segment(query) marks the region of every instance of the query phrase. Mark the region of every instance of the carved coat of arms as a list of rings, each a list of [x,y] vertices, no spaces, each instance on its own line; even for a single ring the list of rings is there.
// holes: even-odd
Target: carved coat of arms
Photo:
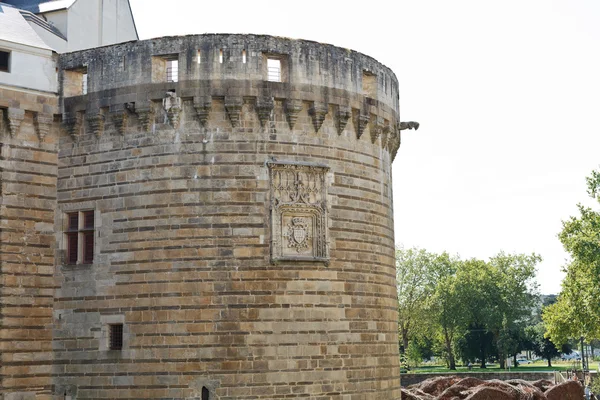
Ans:
[[[272,261],[277,262],[281,260],[311,260],[328,262],[327,215],[325,178],[328,167],[314,164],[277,162],[268,164],[271,180],[271,193]]]
[[[304,218],[293,217],[288,225],[288,230],[287,234],[288,238],[288,247],[295,248],[298,253],[307,248],[308,246],[308,241],[310,237],[310,234],[307,230],[307,223]]]

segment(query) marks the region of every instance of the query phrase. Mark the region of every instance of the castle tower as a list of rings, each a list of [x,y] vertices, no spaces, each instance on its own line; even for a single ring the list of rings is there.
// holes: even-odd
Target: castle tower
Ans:
[[[60,138],[55,235],[58,248],[53,338],[55,394],[73,399],[97,398],[258,399],[400,399],[391,164],[400,143],[398,85],[394,72],[366,55],[315,42],[254,35],[200,35],[139,41],[59,55],[63,133]]]

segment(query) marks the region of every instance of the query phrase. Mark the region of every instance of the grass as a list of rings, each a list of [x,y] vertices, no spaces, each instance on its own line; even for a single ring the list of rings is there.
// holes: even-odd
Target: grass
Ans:
[[[547,367],[547,360],[539,360],[530,364],[523,364],[516,367],[511,367],[510,372],[540,372],[563,371],[570,370],[578,367],[573,362],[555,361],[552,362],[552,367]],[[410,373],[431,373],[474,372],[484,373],[487,372],[491,373],[496,372],[508,371],[508,369],[500,369],[499,364],[493,364],[484,369],[479,368],[479,366],[474,366],[470,372],[466,366],[458,366],[456,371],[447,368],[441,365],[422,365],[416,368],[411,368]]]

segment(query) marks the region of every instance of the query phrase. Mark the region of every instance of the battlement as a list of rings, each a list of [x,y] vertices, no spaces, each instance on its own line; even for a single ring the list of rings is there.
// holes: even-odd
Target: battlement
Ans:
[[[314,128],[317,133],[326,117],[332,118],[340,136],[344,130],[352,129],[358,140],[367,130],[372,144],[378,142],[394,156],[400,143],[398,82],[392,71],[372,58],[354,51],[316,42],[258,35],[208,34],[153,39],[109,46],[61,55],[59,60],[63,123],[71,135],[76,136],[86,129],[100,135],[111,125],[122,135],[135,125],[127,121],[137,117],[141,130],[150,130],[156,121],[160,123],[166,119],[171,127],[177,129],[181,124],[196,121],[200,129],[211,129],[210,116],[215,104],[222,101],[232,128],[243,127],[247,113],[241,113],[245,103],[254,110],[262,128],[274,115],[273,111],[278,103],[292,131],[299,113],[305,109],[312,118]],[[181,112],[187,108],[196,112]]]

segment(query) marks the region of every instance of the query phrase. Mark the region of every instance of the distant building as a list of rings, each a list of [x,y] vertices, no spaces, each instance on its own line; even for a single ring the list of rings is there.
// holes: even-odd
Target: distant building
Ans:
[[[14,6],[40,38],[49,46],[58,53],[63,53],[129,41],[138,39],[136,27],[128,0],[5,0],[1,3]]]

